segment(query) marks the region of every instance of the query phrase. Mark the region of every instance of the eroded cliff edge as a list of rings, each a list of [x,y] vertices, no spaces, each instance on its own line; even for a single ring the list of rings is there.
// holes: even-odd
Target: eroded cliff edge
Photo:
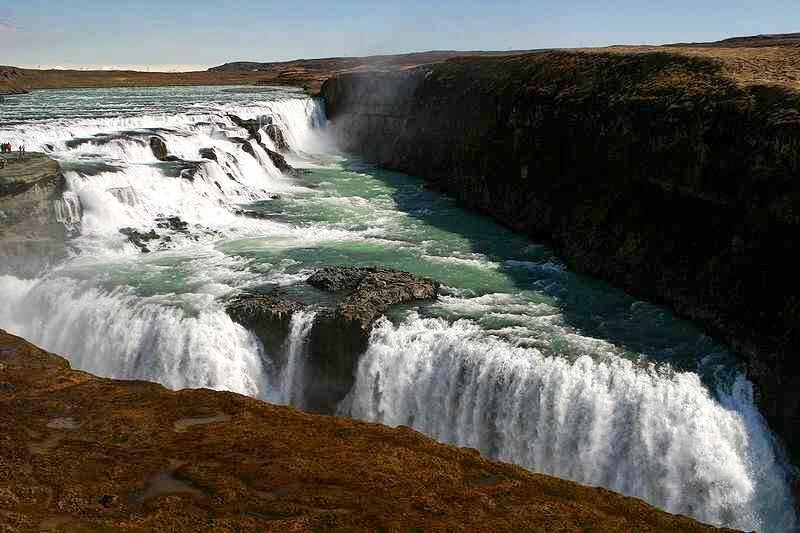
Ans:
[[[639,500],[529,472],[518,467],[484,459],[475,451],[439,444],[410,429],[395,429],[339,418],[310,415],[234,394],[201,390],[170,391],[154,383],[109,380],[72,370],[67,361],[0,330],[0,493],[0,531],[249,531],[374,530],[485,531],[718,531],[692,520],[660,511]]]
[[[800,50],[796,43],[786,47],[618,50],[538,53],[520,57],[459,59],[401,72],[344,74],[326,82],[322,90],[332,127],[342,146],[388,168],[417,175],[511,227],[551,243],[572,267],[604,279],[650,299],[667,304],[723,340],[746,360],[749,377],[757,384],[761,410],[789,445],[796,463],[800,453],[800,390],[794,384],[800,374],[796,351],[800,343],[800,294],[794,262],[800,219]]]

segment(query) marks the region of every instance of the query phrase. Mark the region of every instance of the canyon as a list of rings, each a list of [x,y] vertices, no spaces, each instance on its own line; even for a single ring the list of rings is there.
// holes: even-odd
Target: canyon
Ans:
[[[800,372],[795,350],[800,338],[797,322],[800,304],[791,257],[795,256],[800,204],[800,39],[794,34],[777,39],[747,39],[710,45],[549,52],[508,58],[463,58],[400,72],[342,74],[326,82],[322,90],[333,129],[346,147],[385,167],[421,176],[434,186],[516,230],[549,241],[572,268],[606,280],[642,296],[666,304],[725,341],[748,362],[748,376],[757,384],[761,409],[787,443],[795,460],[799,457],[800,396],[794,384]]]
[[[673,46],[487,53],[446,52],[274,63],[230,63],[203,73],[40,72],[0,66],[0,92],[17,93],[0,104],[0,136],[31,150],[24,162],[11,157],[0,171],[0,299],[0,399],[7,412],[0,469],[0,523],[8,529],[187,528],[199,523],[223,529],[368,529],[416,526],[423,529],[706,530],[700,522],[746,530],[783,531],[796,527],[791,460],[797,464],[800,397],[791,386],[799,371],[793,352],[800,304],[791,264],[800,206],[800,40],[796,34]]]

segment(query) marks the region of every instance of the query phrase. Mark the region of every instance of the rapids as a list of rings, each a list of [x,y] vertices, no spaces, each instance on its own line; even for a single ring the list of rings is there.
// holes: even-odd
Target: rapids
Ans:
[[[72,230],[70,259],[34,277],[12,274],[0,276],[0,327],[69,358],[75,367],[114,378],[155,380],[171,388],[204,387],[233,391],[302,408],[304,349],[315,311],[296,313],[283,354],[267,354],[254,334],[233,322],[224,311],[224,299],[243,290],[263,290],[279,286],[310,297],[300,281],[321,265],[383,265],[442,280],[448,293],[437,302],[396,310],[378,323],[358,366],[354,388],[339,407],[340,414],[392,425],[409,425],[441,441],[479,449],[482,453],[538,471],[634,495],[669,511],[746,530],[785,531],[796,528],[789,468],[783,463],[780,448],[753,404],[753,390],[735,359],[714,341],[660,307],[637,300],[612,287],[569,271],[548,248],[511,232],[431,191],[414,177],[381,171],[338,153],[326,134],[323,104],[292,89],[227,87],[42,91],[7,98],[0,106],[0,139],[45,152],[59,160],[69,186],[58,208],[59,219]],[[291,149],[287,161],[304,171],[298,179],[284,178],[258,144],[250,156],[231,138],[248,136],[227,115],[250,119],[268,116],[280,127]],[[157,161],[147,141],[154,134],[164,139],[171,155],[201,164],[193,180],[179,178],[174,163]],[[152,253],[144,254],[119,232],[124,227],[158,234]],[[212,148],[218,161],[200,159],[199,149]],[[177,216],[183,227],[163,223]]]

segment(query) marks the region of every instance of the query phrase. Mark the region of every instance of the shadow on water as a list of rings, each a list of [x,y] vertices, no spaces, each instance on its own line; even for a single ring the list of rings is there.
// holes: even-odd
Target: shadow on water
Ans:
[[[427,190],[423,180],[402,174],[380,170],[356,161],[349,161],[344,170],[360,173],[367,173],[392,189],[392,197],[399,211],[425,224],[468,240],[472,251],[499,265],[499,271],[519,291],[531,291],[542,294],[555,301],[567,326],[586,336],[605,340],[624,350],[652,361],[670,363],[675,369],[705,372],[719,370],[715,364],[699,366],[701,359],[709,357],[706,362],[720,360],[728,368],[738,365],[722,346],[706,336],[690,322],[678,318],[666,308],[636,299],[623,291],[604,282],[569,270],[550,248],[500,225],[487,216],[462,208],[452,199],[438,192]]]

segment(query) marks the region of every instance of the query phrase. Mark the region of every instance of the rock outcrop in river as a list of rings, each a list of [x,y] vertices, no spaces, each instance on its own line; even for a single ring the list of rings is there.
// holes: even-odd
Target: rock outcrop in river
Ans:
[[[268,148],[264,143],[261,134],[262,122],[258,120],[246,120],[234,115],[228,115],[228,117],[233,123],[247,131],[249,135],[249,139],[256,142],[266,153],[276,168],[285,174],[293,176],[297,175],[297,171],[292,166],[288,164],[284,156],[277,152]],[[290,151],[282,132],[277,125],[273,124],[269,118],[269,123],[265,125],[267,133],[272,140],[278,150],[286,152]],[[246,152],[256,157],[255,152],[246,140],[237,138],[237,142],[241,142]]]
[[[312,306],[318,311],[309,334],[303,384],[297,384],[304,394],[303,408],[312,412],[333,413],[352,387],[354,372],[360,356],[366,349],[370,333],[374,322],[393,306],[409,302],[436,299],[440,283],[404,272],[373,267],[366,268],[329,267],[317,271],[308,278],[307,283],[319,290],[336,294],[338,301],[334,306]],[[267,295],[240,295],[228,304],[226,310],[233,320],[245,326],[258,335],[267,351],[279,367],[285,364],[285,343],[289,334],[292,315],[306,306],[289,298],[284,294],[275,293]]]
[[[397,73],[345,73],[327,82],[321,91],[341,145],[389,168],[420,176],[469,205],[530,236],[549,241],[571,266],[673,308],[725,341],[746,360],[749,376],[757,385],[762,411],[800,459],[800,390],[795,386],[800,370],[795,351],[800,342],[800,292],[792,256],[797,255],[800,214],[800,91],[791,77],[800,63],[798,47],[724,48],[711,47],[540,53],[520,57],[459,59]]]
[[[1,531],[266,531],[375,530],[554,531],[720,531],[689,519],[665,513],[633,498],[530,472],[518,467],[485,459],[473,450],[439,444],[410,429],[396,429],[339,418],[309,415],[235,394],[202,390],[171,391],[152,383],[103,379],[71,369],[67,361],[0,330],[0,527]]]
[[[66,184],[58,163],[43,154],[29,152],[24,160],[19,160],[16,154],[1,156],[4,165],[0,170],[0,274],[13,272],[35,273],[62,257],[66,251],[65,244],[67,229],[64,224],[71,222],[67,207],[61,200]],[[75,213],[73,218],[78,219],[79,215]]]

